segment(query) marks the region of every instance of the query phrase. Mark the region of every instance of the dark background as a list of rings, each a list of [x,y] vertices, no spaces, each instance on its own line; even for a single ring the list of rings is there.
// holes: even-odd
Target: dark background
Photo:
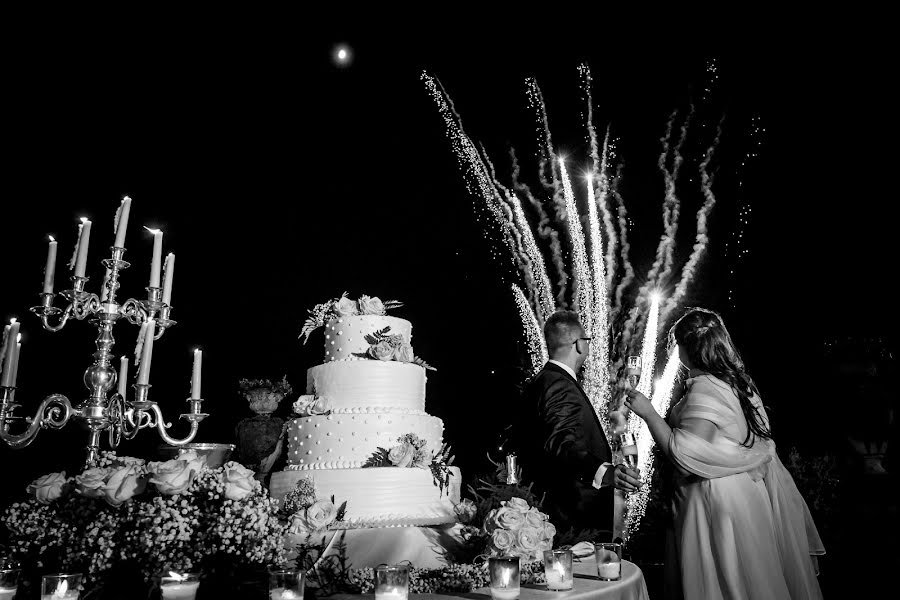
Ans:
[[[429,375],[427,409],[442,418],[464,474],[486,469],[484,455],[516,406],[519,325],[505,280],[509,261],[491,258],[499,247],[486,238],[434,105],[418,77],[424,68],[442,80],[472,137],[484,143],[504,178],[508,173],[507,148],[530,155],[533,130],[524,96],[524,77],[535,76],[542,87],[556,145],[575,160],[587,161],[576,67],[584,60],[592,67],[597,126],[611,124],[625,168],[623,192],[634,222],[630,235],[636,271],[646,273],[661,232],[662,180],[655,166],[669,113],[701,97],[708,61],[715,59],[719,78],[692,131],[694,189],[697,157],[724,113],[716,207],[710,225],[710,250],[686,302],[721,309],[767,404],[771,405],[777,442],[823,452],[841,445],[843,421],[866,413],[835,393],[836,362],[825,350],[848,336],[893,349],[898,324],[893,295],[895,191],[886,184],[894,160],[885,150],[893,138],[886,54],[876,38],[848,45],[827,34],[759,33],[765,44],[675,46],[666,37],[548,38],[537,32],[441,35],[427,31],[308,25],[294,33],[236,25],[139,34],[127,27],[64,35],[28,30],[6,59],[0,317],[24,322],[18,396],[27,411],[52,391],[82,400],[81,373],[90,363],[96,329],[76,321],[57,334],[45,333],[27,309],[38,302],[48,233],[60,240],[56,290],[61,290],[80,215],[93,219],[88,288],[97,291],[116,207],[124,193],[133,198],[121,297],[143,297],[152,246],[141,225],[164,229],[164,251],[177,253],[172,316],[179,324],[154,345],[152,396],[174,420],[189,390],[192,347],[204,348],[203,396],[209,416],[196,440],[232,443],[234,425],[250,413],[237,391],[238,378],[287,378],[302,390],[306,369],[322,361],[321,333],[304,346],[297,338],[308,308],[346,291],[406,302],[395,314],[413,321],[415,352],[439,369]],[[40,473],[78,466],[85,433],[71,425],[58,432],[44,432],[25,450],[0,449],[7,498]],[[724,243],[736,232],[741,202],[754,210],[742,236],[748,254],[738,263]],[[697,198],[686,191],[679,248],[690,248]],[[143,432],[119,453],[149,455],[159,442],[155,433]],[[347,68],[335,67],[330,54],[338,41],[351,44],[355,61]],[[133,351],[137,327],[118,324],[116,354]],[[760,154],[741,171],[737,166],[755,142]],[[757,139],[747,133],[755,115],[766,131]],[[726,298],[734,281],[734,303]]]

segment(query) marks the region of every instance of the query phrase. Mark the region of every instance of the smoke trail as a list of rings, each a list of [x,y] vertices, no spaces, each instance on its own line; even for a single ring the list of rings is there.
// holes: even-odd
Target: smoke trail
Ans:
[[[675,238],[678,228],[680,212],[680,201],[676,194],[676,183],[683,160],[681,149],[685,141],[692,116],[694,112],[694,107],[692,103],[690,110],[682,125],[679,138],[673,150],[673,165],[671,170],[665,169],[664,156],[661,156],[660,165],[664,175],[666,191],[666,202],[669,208],[667,234],[670,240],[665,252],[662,269],[657,280],[659,286],[664,285],[671,274],[674,263]],[[673,112],[673,117],[677,114]]]
[[[548,353],[542,330],[538,324],[537,320],[522,290],[514,284],[511,286],[516,305],[519,313],[520,319],[523,324],[531,366],[531,375],[539,371],[548,360]]]
[[[682,271],[682,276],[671,297],[667,300],[662,316],[663,321],[667,317],[680,301],[694,277],[698,263],[704,255],[708,243],[707,226],[708,215],[716,204],[716,198],[712,190],[713,176],[709,172],[709,165],[720,139],[724,120],[724,115],[719,123],[714,141],[707,150],[704,159],[699,167],[701,178],[701,190],[705,199],[704,203],[698,211],[697,216],[697,230],[692,252]]]
[[[594,174],[599,170],[600,162],[598,141],[593,123],[593,105],[591,88],[592,86],[592,78],[589,67],[585,62],[577,67],[582,80],[581,87],[584,95],[586,111],[585,120]],[[608,128],[607,130],[607,140],[608,138]]]

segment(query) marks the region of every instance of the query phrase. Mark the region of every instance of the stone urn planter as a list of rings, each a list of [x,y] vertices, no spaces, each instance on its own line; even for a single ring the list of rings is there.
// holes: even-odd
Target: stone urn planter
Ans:
[[[273,414],[284,399],[292,393],[292,389],[286,378],[274,383],[268,380],[253,380],[241,379],[240,384],[240,391],[254,415],[241,420],[236,427],[235,434],[237,441],[237,460],[256,472],[257,479],[264,483],[281,449],[279,443],[285,420]]]

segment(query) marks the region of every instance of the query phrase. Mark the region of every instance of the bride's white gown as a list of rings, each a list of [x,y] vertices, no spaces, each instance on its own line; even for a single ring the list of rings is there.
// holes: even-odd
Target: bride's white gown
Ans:
[[[766,600],[822,598],[811,556],[824,554],[824,548],[806,505],[791,477],[776,454],[774,441],[758,439],[751,449],[740,445],[747,435],[747,426],[737,397],[726,383],[710,375],[702,375],[688,380],[688,392],[672,410],[668,421],[674,432],[669,444],[671,459],[691,475],[677,475],[674,499],[674,543],[667,544],[678,556],[669,558],[669,564],[680,565],[680,581],[667,581],[667,593],[687,600],[754,599]],[[682,420],[699,418],[713,422],[718,428],[711,443],[678,427]],[[753,400],[768,424],[768,419],[757,397]]]

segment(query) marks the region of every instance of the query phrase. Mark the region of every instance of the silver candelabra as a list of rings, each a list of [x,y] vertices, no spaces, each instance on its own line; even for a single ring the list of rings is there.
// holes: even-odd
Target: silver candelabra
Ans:
[[[158,330],[153,339],[158,339],[176,322],[169,318],[172,307],[161,301],[161,287],[147,287],[148,297],[144,300],[129,299],[120,305],[116,300],[119,273],[131,265],[123,259],[125,248],[112,246],[111,257],[102,261],[106,271],[100,297],[84,290],[89,277],[71,276],[72,288],[60,293],[69,304],[63,309],[54,306],[55,292],[40,293],[41,304],[30,309],[41,319],[44,329],[53,332],[61,330],[73,316],[77,320],[88,318],[98,329],[93,363],[84,372],[83,381],[90,393],[76,408],[64,395],[52,394],[44,399],[33,417],[22,417],[15,414],[20,405],[16,401],[16,385],[0,386],[0,439],[13,448],[24,448],[34,440],[41,429],[60,429],[73,419],[83,422],[89,432],[86,465],[93,465],[99,457],[99,442],[102,431],[108,431],[110,447],[116,448],[123,438],[132,440],[142,428],[156,428],[165,443],[178,446],[189,443],[195,438],[200,422],[209,415],[201,412],[202,398],[188,398],[188,411],[179,416],[190,423],[190,432],[182,439],[171,438],[166,431],[173,425],[165,421],[157,403],[149,399],[150,383],[135,383],[134,400],[129,400],[117,391],[108,397],[108,393],[117,385],[118,373],[112,362],[114,355],[110,352],[115,344],[113,328],[122,317],[138,327],[149,319],[155,319]],[[11,433],[11,424],[22,422],[19,433]]]

